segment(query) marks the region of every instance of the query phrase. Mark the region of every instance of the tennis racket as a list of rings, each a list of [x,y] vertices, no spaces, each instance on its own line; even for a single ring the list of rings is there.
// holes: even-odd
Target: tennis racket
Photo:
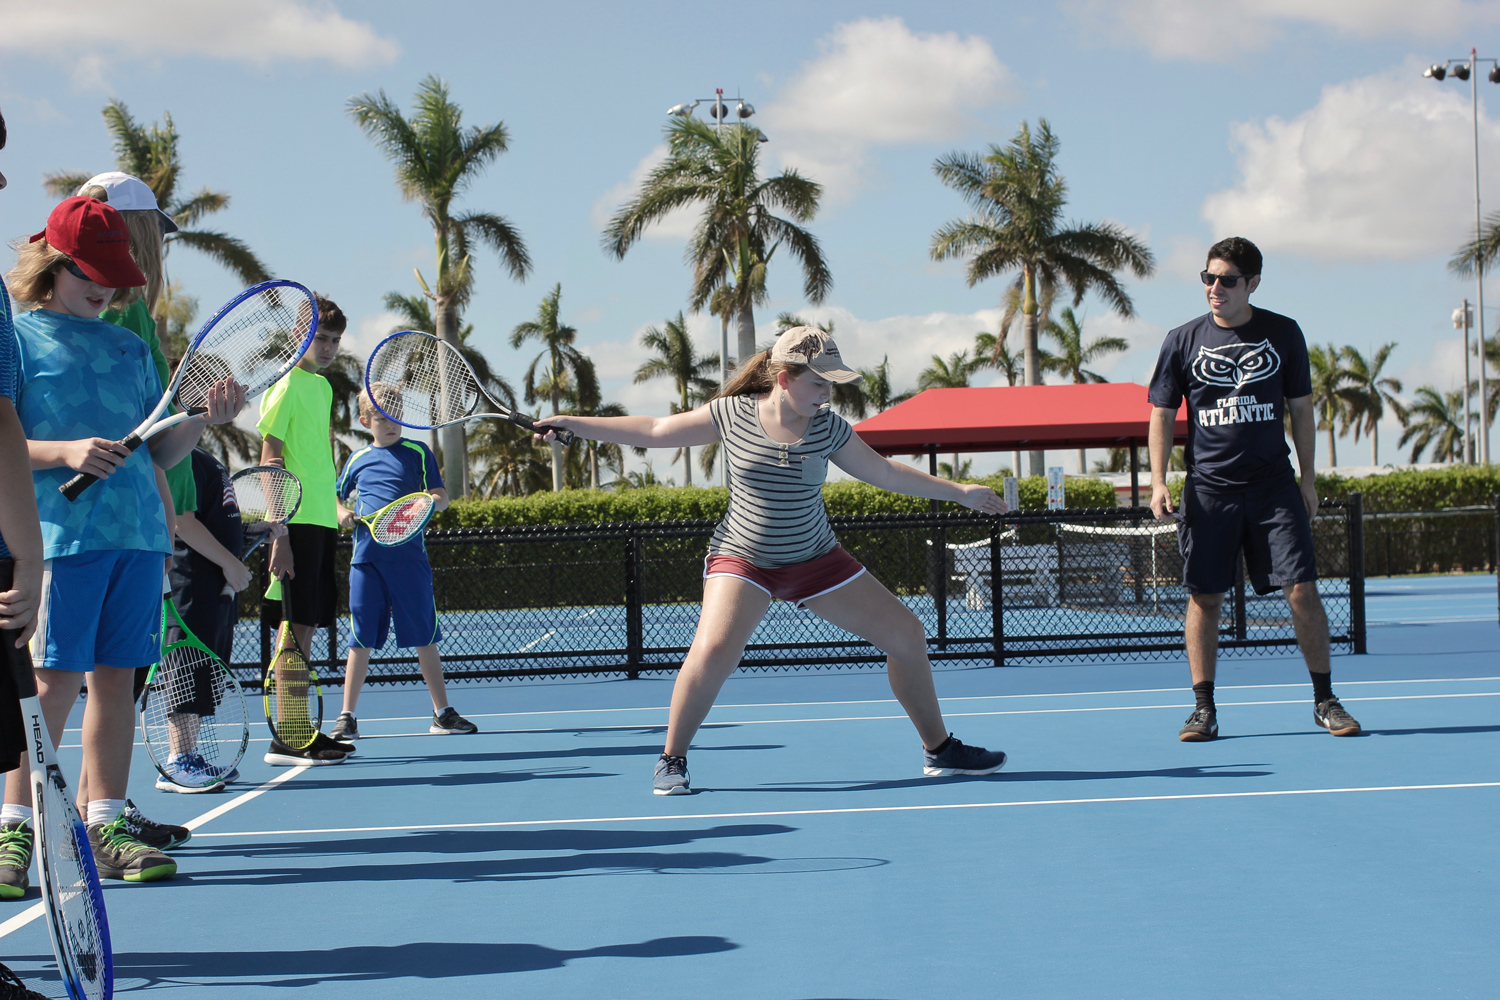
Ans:
[[[290,608],[283,582],[282,620],[272,661],[267,667],[263,683],[263,698],[267,723],[274,738],[291,749],[302,750],[310,746],[319,734],[322,720],[322,693],[315,674],[291,626]]]
[[[373,541],[380,545],[391,546],[399,545],[420,534],[435,512],[435,498],[428,492],[418,492],[401,497],[369,515],[357,518],[369,531]]]
[[[473,417],[499,417],[535,433],[534,418],[508,409],[487,393],[460,351],[430,334],[405,330],[385,338],[371,354],[366,367],[365,387],[381,413],[398,424],[416,429],[431,429],[461,423]],[[572,432],[551,427],[560,443],[569,445],[576,439]],[[477,410],[485,400],[494,408],[491,412]]]
[[[113,964],[108,926],[101,888],[87,832],[57,762],[50,732],[39,702],[29,651],[15,648],[18,630],[0,630],[0,640],[20,694],[22,719],[30,732],[30,774],[35,818],[36,854],[49,932],[62,979],[71,1000],[109,1000],[113,992]],[[13,560],[0,558],[0,589],[9,589],[13,580]]]
[[[259,283],[239,294],[208,320],[191,342],[158,404],[142,423],[119,443],[132,453],[156,433],[206,411],[205,405],[210,388],[230,376],[246,387],[248,400],[257,397],[283,376],[301,359],[310,345],[318,325],[317,303],[309,290],[295,282],[281,280]],[[69,501],[75,501],[98,478],[89,473],[80,473],[58,488]],[[170,416],[163,416],[174,399],[182,411]]]
[[[222,787],[227,775],[233,775],[248,746],[249,729],[244,698],[239,685],[219,658],[186,625],[171,600],[163,601],[162,635],[174,621],[184,637],[168,645],[148,675],[141,712],[143,740],[154,765],[163,777],[190,792],[203,792]]]
[[[246,534],[251,537],[240,559],[245,559],[265,541],[272,526],[289,522],[299,509],[302,496],[301,484],[295,475],[278,466],[257,466],[237,472],[230,480]]]

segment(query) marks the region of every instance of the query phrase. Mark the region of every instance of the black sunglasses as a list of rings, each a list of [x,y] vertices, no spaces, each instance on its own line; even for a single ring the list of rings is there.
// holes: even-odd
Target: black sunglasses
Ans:
[[[1205,270],[1200,273],[1200,277],[1204,286],[1212,286],[1217,279],[1225,288],[1234,289],[1242,279],[1247,281],[1254,276],[1240,275],[1215,275]]]
[[[70,259],[67,259],[64,265],[65,269],[75,277],[85,281],[93,281],[93,279],[81,269],[77,263]]]

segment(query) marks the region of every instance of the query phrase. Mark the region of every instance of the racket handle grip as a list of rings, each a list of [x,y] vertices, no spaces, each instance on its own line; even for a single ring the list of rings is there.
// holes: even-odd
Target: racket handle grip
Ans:
[[[539,429],[535,427],[534,419],[523,414],[513,413],[508,417],[513,423],[539,434],[544,434],[550,430],[555,436],[557,441],[565,446],[571,445],[577,437],[570,431],[559,428],[545,428]]]
[[[59,492],[70,502],[75,502],[87,488],[97,481],[98,477],[88,473],[80,473],[59,487]],[[118,443],[123,446],[132,454],[140,447],[143,439],[133,432]]]

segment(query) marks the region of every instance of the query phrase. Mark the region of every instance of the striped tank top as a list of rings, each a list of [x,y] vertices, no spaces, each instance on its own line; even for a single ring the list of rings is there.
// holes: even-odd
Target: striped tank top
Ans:
[[[837,543],[824,507],[821,488],[826,477],[828,456],[845,446],[853,432],[847,421],[825,408],[812,418],[802,440],[784,445],[769,438],[759,421],[756,395],[715,398],[709,404],[711,416],[721,438],[731,497],[728,510],[712,534],[709,553],[738,556],[761,568],[775,568],[807,562],[827,554]]]

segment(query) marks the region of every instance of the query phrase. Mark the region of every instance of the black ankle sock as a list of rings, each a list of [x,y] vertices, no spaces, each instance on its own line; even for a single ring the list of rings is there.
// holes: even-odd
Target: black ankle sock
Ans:
[[[931,748],[928,752],[934,754],[939,754],[948,748],[953,739],[951,733],[942,743],[935,747]]]
[[[1196,701],[1196,708],[1215,709],[1213,694],[1214,681],[1203,681],[1192,686]]]
[[[1321,703],[1334,697],[1331,686],[1331,673],[1319,673],[1310,671],[1315,703]]]

